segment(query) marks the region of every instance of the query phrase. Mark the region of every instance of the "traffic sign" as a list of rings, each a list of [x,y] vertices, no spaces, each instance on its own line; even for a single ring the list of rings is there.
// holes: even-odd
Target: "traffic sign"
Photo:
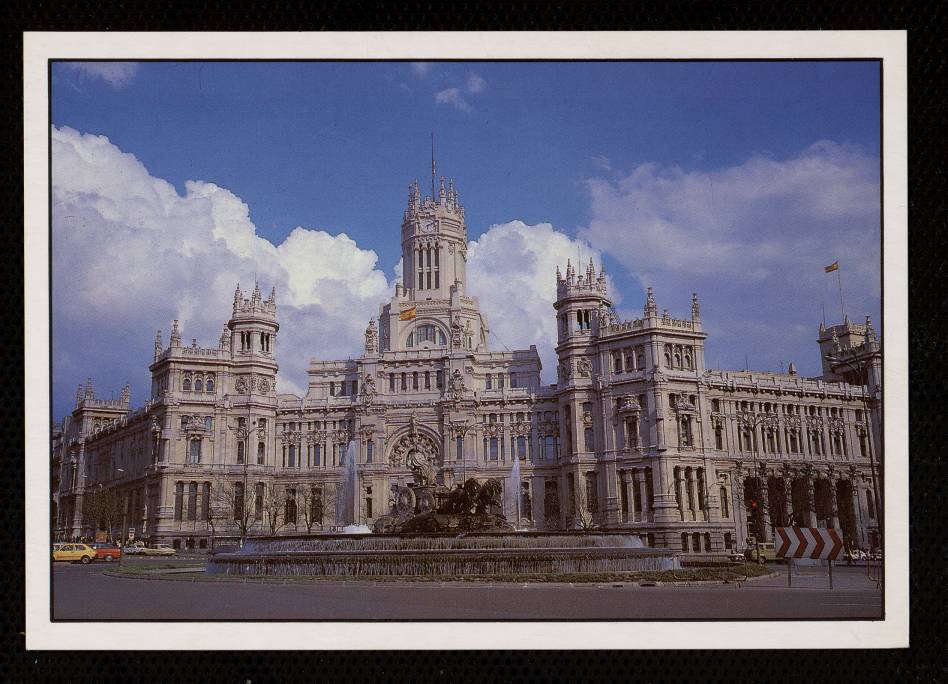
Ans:
[[[776,549],[776,556],[782,558],[836,560],[840,555],[843,548],[842,538],[838,530],[830,528],[781,527],[776,529],[779,545]]]
[[[135,528],[129,528],[128,533],[128,540],[132,542],[135,538]]]

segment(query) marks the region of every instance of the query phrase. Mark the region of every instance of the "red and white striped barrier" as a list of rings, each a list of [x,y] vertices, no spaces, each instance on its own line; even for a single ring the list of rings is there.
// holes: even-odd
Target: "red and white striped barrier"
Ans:
[[[782,558],[835,560],[840,556],[843,549],[843,541],[839,531],[832,528],[817,528],[781,527],[776,529],[777,541],[776,556]]]

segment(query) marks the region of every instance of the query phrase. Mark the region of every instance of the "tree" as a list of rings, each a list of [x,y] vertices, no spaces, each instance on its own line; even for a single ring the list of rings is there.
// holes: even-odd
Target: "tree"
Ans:
[[[314,526],[318,526],[322,527],[325,508],[322,488],[314,485],[307,486],[305,484],[297,489],[297,498],[301,501],[303,521],[306,527],[307,534],[312,534],[312,530]]]
[[[271,536],[276,535],[277,531],[287,524],[284,513],[287,501],[286,490],[282,487],[272,485],[264,487],[261,502],[261,510],[265,524]]]
[[[117,490],[100,488],[88,491],[83,498],[82,509],[82,516],[85,524],[95,530],[103,530],[107,532],[109,539],[114,538],[114,529],[116,524],[121,518],[124,506],[124,500]]]

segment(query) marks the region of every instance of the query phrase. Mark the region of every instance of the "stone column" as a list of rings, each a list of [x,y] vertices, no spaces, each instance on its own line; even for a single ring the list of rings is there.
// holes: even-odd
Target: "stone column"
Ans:
[[[635,474],[636,481],[634,486],[638,495],[639,507],[639,521],[650,521],[652,518],[652,511],[649,504],[648,491],[648,484],[646,480],[646,471],[643,469],[638,469]]]
[[[814,478],[812,473],[804,473],[805,491],[807,499],[808,515],[808,526],[813,527],[817,527],[817,519],[815,501],[815,485]]]
[[[827,478],[830,490],[831,514],[831,518],[830,525],[835,529],[839,530],[840,526],[837,495],[836,484],[837,480],[834,474],[831,473]]]
[[[632,510],[633,508],[633,503],[629,496],[629,482],[630,476],[629,471],[623,469],[618,471],[619,483],[619,509],[621,522],[625,523],[633,520]]]
[[[772,535],[768,484],[766,471],[758,471],[756,475],[759,484],[760,498],[760,503],[762,510],[763,541],[772,541]]]
[[[697,471],[695,468],[691,468],[690,473],[690,477],[687,485],[691,494],[690,499],[690,508],[692,519],[696,521],[699,519],[698,512],[700,508],[699,504],[697,482]]]

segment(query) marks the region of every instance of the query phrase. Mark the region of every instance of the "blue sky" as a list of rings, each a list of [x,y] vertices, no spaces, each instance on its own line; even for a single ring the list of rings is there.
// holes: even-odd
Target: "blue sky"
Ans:
[[[287,315],[304,327],[311,316],[332,316],[325,294],[330,285],[366,300],[359,313],[373,314],[394,280],[399,253],[399,224],[409,181],[428,182],[430,133],[434,131],[439,172],[456,179],[474,242],[493,226],[498,240],[482,242],[480,273],[495,282],[516,266],[514,255],[538,265],[576,251],[604,259],[622,314],[638,315],[645,283],[655,285],[659,306],[684,315],[692,289],[698,289],[710,332],[708,365],[759,368],[776,370],[791,358],[803,372],[818,372],[814,340],[822,306],[839,315],[834,283],[822,276],[822,266],[841,258],[848,314],[860,318],[880,312],[878,257],[879,69],[873,62],[669,63],[505,63],[483,62],[295,63],[155,62],[134,64],[60,63],[53,65],[52,131],[65,137],[53,150],[54,350],[55,416],[70,410],[76,384],[91,374],[105,394],[131,380],[135,404],[144,399],[154,328],[169,328],[169,315],[189,319],[196,336],[218,335],[228,312],[217,305],[226,281],[270,278],[290,288]],[[152,212],[166,220],[170,201],[199,226],[205,218],[211,242],[232,229],[251,233],[276,248],[268,268],[259,252],[221,259],[212,287],[187,275],[169,283],[177,304],[155,302],[140,266],[114,287],[57,285],[58,263],[84,278],[109,279],[117,264],[105,268],[100,251],[76,249],[71,241],[121,240],[132,246]],[[279,360],[287,372],[284,390],[305,387],[305,363],[309,356],[357,354],[360,322],[341,335],[296,341],[288,334]],[[298,227],[297,240],[322,256],[348,249],[366,263],[357,284],[288,253],[287,237]],[[530,337],[527,322],[541,319],[546,303],[506,316],[482,303],[499,340],[520,345]],[[122,178],[142,172],[141,183],[167,182],[175,193],[146,208],[122,196]],[[105,361],[78,348],[127,336],[127,352]],[[93,144],[93,136],[104,136],[115,158],[106,168],[81,151]],[[521,254],[490,254],[505,229],[516,237]],[[113,318],[120,296],[138,296],[136,314]],[[148,234],[148,247],[163,253],[160,240],[176,228]],[[312,270],[302,285],[287,269]],[[543,239],[541,224],[548,224],[557,240]],[[75,155],[57,164],[57,148]],[[535,330],[537,347],[553,345]],[[556,254],[542,253],[544,243],[557,245]],[[178,254],[177,266],[194,254]],[[208,202],[219,209],[201,214]]]

